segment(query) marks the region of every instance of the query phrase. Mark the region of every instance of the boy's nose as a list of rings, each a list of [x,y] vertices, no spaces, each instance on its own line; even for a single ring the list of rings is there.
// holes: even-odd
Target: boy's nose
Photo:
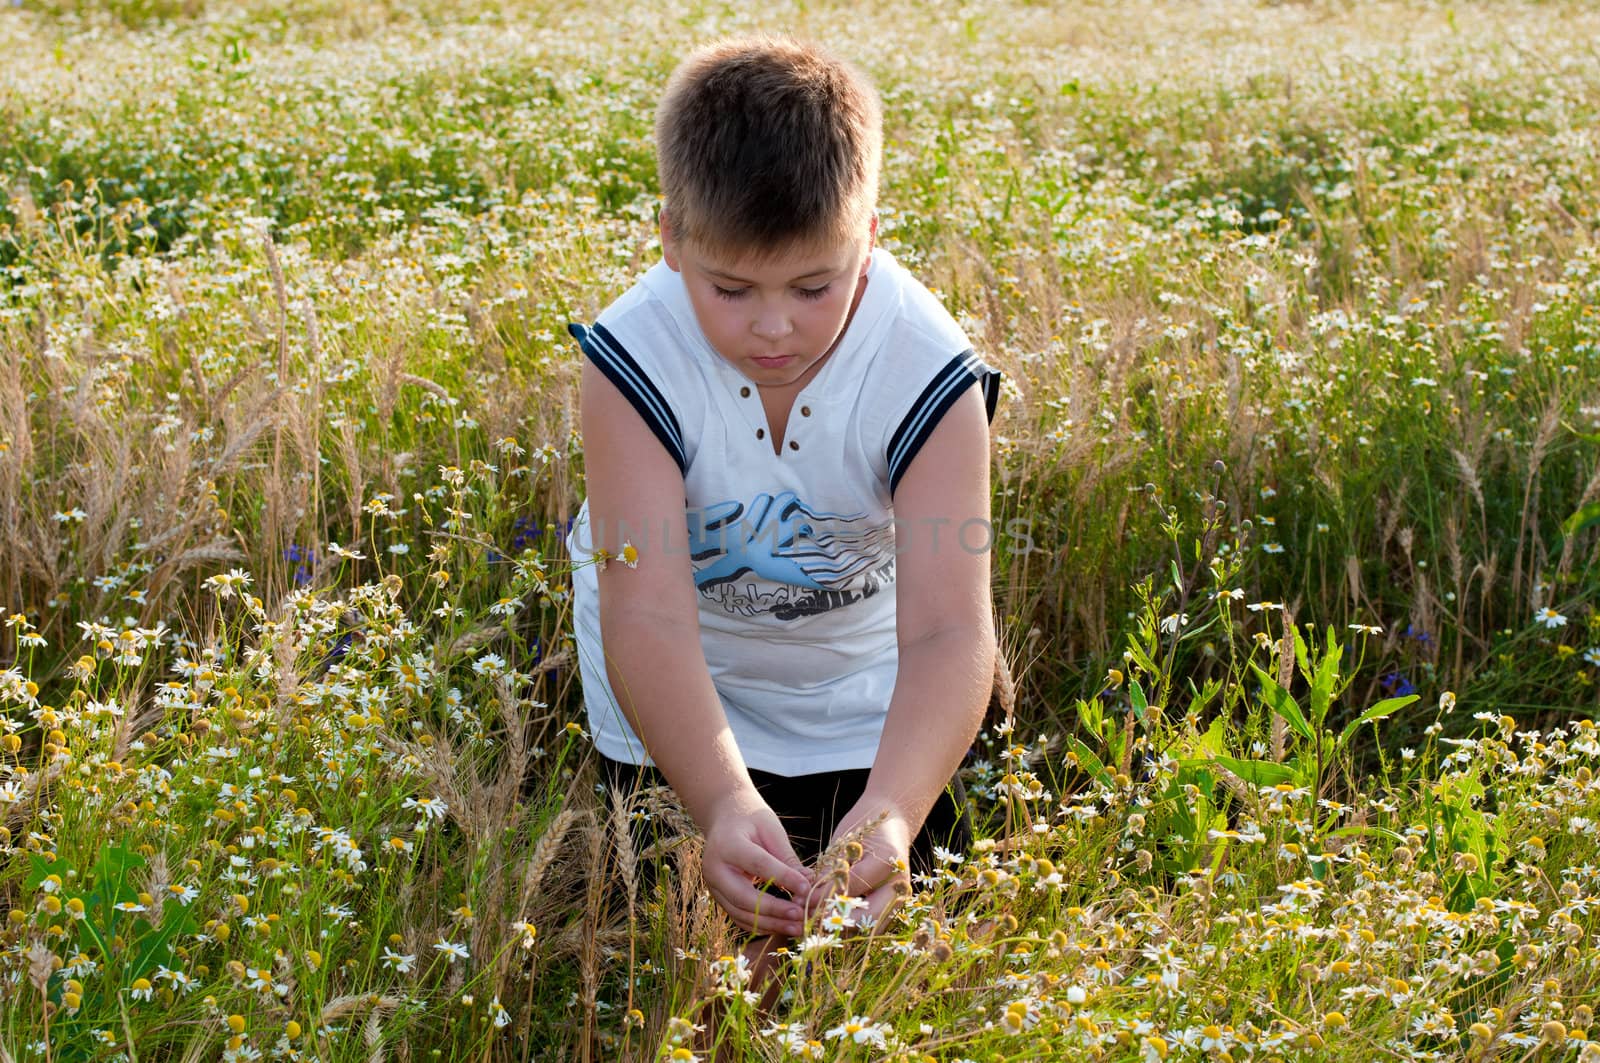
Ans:
[[[752,331],[759,337],[766,340],[775,340],[783,338],[792,332],[792,324],[785,314],[764,314],[756,318],[752,326]]]

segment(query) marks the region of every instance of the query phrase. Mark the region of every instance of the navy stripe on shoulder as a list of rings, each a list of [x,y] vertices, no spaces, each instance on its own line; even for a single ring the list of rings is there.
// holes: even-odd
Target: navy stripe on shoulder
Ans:
[[[578,342],[584,353],[625,396],[675,461],[682,473],[686,473],[687,463],[680,425],[664,396],[637,362],[605,327],[598,324],[588,327],[578,323],[570,323],[567,330]]]
[[[978,383],[982,386],[987,416],[991,422],[997,406],[1001,373],[978,358],[969,348],[955,356],[939,371],[925,388],[890,438],[887,453],[890,494],[894,493],[902,477],[941,419],[971,384]]]

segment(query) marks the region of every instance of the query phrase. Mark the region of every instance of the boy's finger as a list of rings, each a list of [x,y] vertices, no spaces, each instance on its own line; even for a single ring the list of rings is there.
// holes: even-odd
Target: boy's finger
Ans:
[[[864,897],[891,883],[894,877],[893,867],[887,862],[875,857],[868,857],[852,865],[849,879],[843,892],[851,896]],[[808,912],[815,912],[826,904],[837,892],[830,877],[825,876],[817,878],[805,893],[803,900]]]
[[[713,897],[735,923],[747,932],[774,934],[789,937],[797,937],[804,933],[803,924],[799,918],[783,914],[782,908],[769,902],[776,899],[749,888],[746,898],[713,890]],[[752,902],[750,898],[761,898]]]
[[[744,868],[727,865],[714,869],[708,866],[704,872],[707,884],[723,906],[733,914],[733,908],[753,916],[762,915],[764,923],[774,921],[785,924],[798,923],[804,916],[804,909],[794,902],[758,889],[751,881]]]
[[[763,825],[756,831],[756,839],[763,848],[802,876],[808,885],[814,876],[812,870],[806,867],[797,854],[787,833],[780,825]]]
[[[804,931],[803,925],[797,921],[775,917],[771,912],[746,909],[736,905],[722,904],[723,909],[740,928],[751,933],[776,935],[783,937],[800,937]]]
[[[779,856],[760,846],[751,846],[745,853],[741,853],[741,861],[752,878],[769,881],[796,896],[806,893],[812,883],[811,876],[798,866],[787,863]]]
[[[871,916],[875,926],[880,926],[884,917],[897,906],[901,899],[900,894],[896,888],[898,881],[892,878],[870,892],[863,898],[868,902],[864,912]]]
[[[850,889],[853,895],[862,896],[874,892],[891,881],[895,875],[893,867],[889,862],[874,856],[869,856],[851,866]]]

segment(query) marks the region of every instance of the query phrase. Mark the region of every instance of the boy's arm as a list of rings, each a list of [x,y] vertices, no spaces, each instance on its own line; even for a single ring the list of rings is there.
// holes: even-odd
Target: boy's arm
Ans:
[[[800,933],[799,907],[755,889],[754,881],[770,880],[798,895],[811,885],[779,820],[753,786],[712,683],[700,643],[696,593],[687,551],[683,478],[676,464],[618,389],[592,363],[584,361],[581,382],[581,413],[585,450],[586,489],[594,547],[617,559],[626,540],[639,551],[636,569],[612,559],[598,574],[602,634],[608,678],[630,725],[706,837],[702,876],[715,899],[741,927],[751,931]]]
[[[864,857],[852,870],[851,893],[867,896],[869,912],[876,918],[892,903],[896,882],[909,880],[904,865],[911,840],[958,767],[981,722],[993,681],[996,650],[990,580],[991,541],[988,425],[981,389],[973,386],[947,412],[903,475],[894,498],[897,533],[897,677],[878,753],[862,797],[839,824],[835,837],[882,816],[882,825],[866,840]]]

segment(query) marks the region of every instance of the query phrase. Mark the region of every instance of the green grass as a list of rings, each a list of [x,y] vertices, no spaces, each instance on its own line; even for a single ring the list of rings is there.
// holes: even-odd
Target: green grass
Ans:
[[[1600,496],[1600,259],[1596,250],[1596,16],[1581,5],[1031,5],[666,5],[25,3],[0,24],[0,606],[0,998],[0,1058],[655,1059],[714,1040],[736,1058],[922,1058],[1583,1058],[1596,995],[1600,529],[1561,525]],[[1009,382],[995,426],[995,517],[1027,523],[1032,551],[1000,538],[995,600],[1015,684],[965,769],[984,846],[925,883],[883,932],[823,941],[785,967],[785,998],[772,1015],[753,1015],[722,957],[733,939],[694,879],[695,835],[669,805],[647,805],[676,841],[655,889],[628,889],[619,814],[595,798],[570,641],[562,529],[583,495],[570,320],[589,320],[657,255],[649,113],[674,59],[705,36],[760,27],[810,31],[862,64],[883,89],[887,126],[881,241],[940,293]]]

